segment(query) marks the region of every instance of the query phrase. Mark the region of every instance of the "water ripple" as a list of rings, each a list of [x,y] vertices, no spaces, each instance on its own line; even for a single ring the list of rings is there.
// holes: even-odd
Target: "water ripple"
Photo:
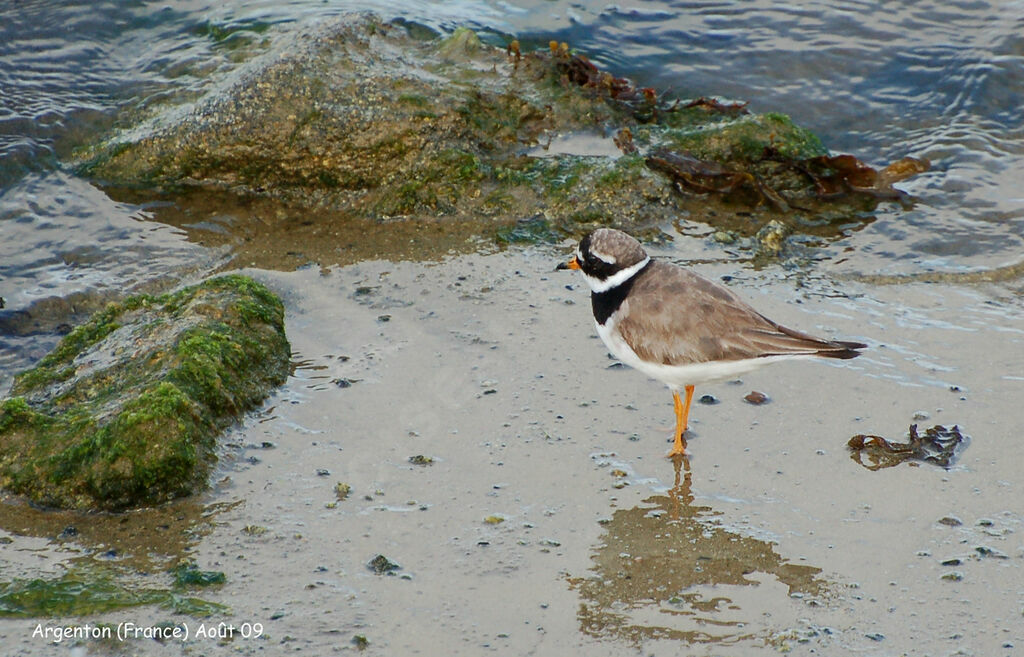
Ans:
[[[780,111],[818,133],[833,151],[853,153],[876,165],[911,154],[931,159],[933,170],[901,185],[920,200],[912,211],[880,209],[875,221],[831,248],[851,247],[861,255],[845,265],[892,273],[908,270],[982,268],[1020,262],[1024,237],[1024,198],[1019,181],[1024,165],[1024,129],[1019,114],[1024,101],[1024,2],[983,1],[886,3],[876,0],[800,3],[656,0],[618,5],[596,0],[490,0],[453,2],[364,0],[326,4],[317,0],[199,0],[174,4],[25,0],[0,6],[0,194],[28,174],[54,171],[72,148],[109,125],[122,107],[142,108],[201,91],[209,80],[237,65],[247,47],[256,48],[286,29],[303,29],[348,10],[368,9],[413,20],[439,31],[463,23],[486,30],[494,41],[515,33],[526,44],[543,45],[551,38],[568,41],[606,68],[684,97],[713,94],[723,98],[749,100],[754,111]]]
[[[1024,128],[1019,115],[1024,102],[1024,2],[944,2],[884,3],[879,1],[778,3],[761,0],[741,3],[658,1],[644,3],[642,13],[628,7],[557,1],[536,8],[533,29],[542,11],[553,33],[616,71],[625,71],[640,84],[671,90],[686,98],[712,93],[722,98],[749,100],[754,111],[781,111],[818,133],[833,151],[852,153],[879,165],[910,154],[931,159],[933,170],[901,185],[921,200],[913,212],[881,210],[879,220],[840,243],[870,256],[857,261],[868,270],[958,269],[997,266],[1021,260],[1024,208],[1018,173],[1024,169]]]

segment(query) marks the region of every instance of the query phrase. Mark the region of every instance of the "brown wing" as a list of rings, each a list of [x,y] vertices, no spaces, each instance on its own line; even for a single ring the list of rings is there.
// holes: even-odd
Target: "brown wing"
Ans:
[[[729,290],[692,272],[670,264],[656,261],[639,276],[620,310],[617,326],[624,339],[639,356],[645,360],[671,365],[677,365],[714,360],[737,360],[776,355],[817,355],[850,359],[858,354],[855,350],[866,346],[858,343],[827,341],[784,327],[764,317]]]

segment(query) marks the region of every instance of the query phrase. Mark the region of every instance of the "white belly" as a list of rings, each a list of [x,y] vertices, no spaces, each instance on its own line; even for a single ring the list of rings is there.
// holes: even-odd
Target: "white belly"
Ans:
[[[802,358],[807,356],[770,356],[748,359],[694,363],[682,365],[668,365],[643,361],[614,329],[615,319],[613,315],[607,321],[605,325],[595,324],[598,334],[611,353],[622,362],[663,383],[675,391],[687,386],[730,379],[774,362],[796,358]]]

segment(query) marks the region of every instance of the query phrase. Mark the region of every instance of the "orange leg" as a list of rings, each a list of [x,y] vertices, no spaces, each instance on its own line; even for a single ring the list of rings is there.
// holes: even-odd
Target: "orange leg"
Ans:
[[[673,391],[673,395],[676,419],[676,426],[674,446],[668,456],[684,455],[686,445],[684,434],[688,427],[688,416],[694,391],[694,385],[687,385],[685,388],[686,395],[684,403],[680,398],[678,391]]]

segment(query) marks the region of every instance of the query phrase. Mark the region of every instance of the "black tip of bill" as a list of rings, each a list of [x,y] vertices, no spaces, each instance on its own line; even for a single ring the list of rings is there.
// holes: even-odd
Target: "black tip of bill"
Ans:
[[[556,271],[562,270],[566,270],[570,269],[570,268],[567,262],[560,262],[556,267]]]

